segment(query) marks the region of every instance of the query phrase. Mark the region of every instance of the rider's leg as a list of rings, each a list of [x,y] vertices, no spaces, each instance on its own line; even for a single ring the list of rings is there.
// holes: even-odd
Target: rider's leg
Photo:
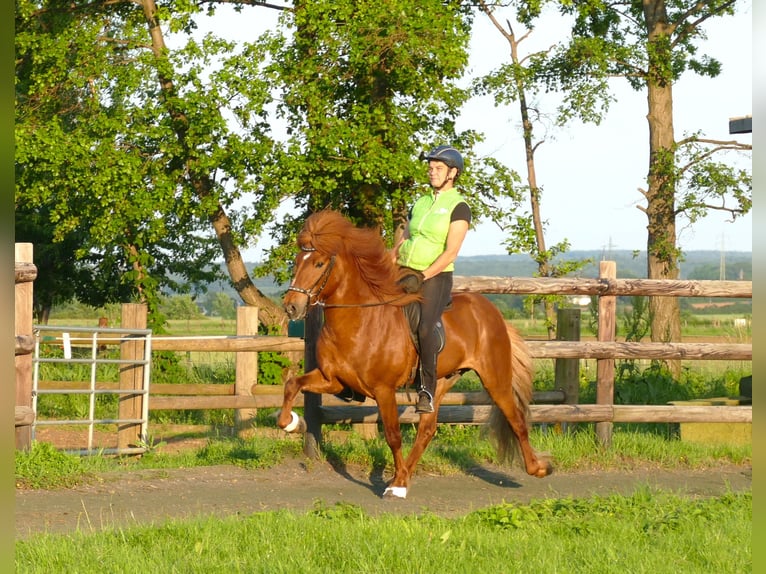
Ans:
[[[433,412],[433,398],[435,394],[437,377],[436,366],[439,349],[439,340],[435,330],[436,325],[441,319],[441,315],[451,296],[452,282],[452,273],[447,272],[438,275],[425,282],[422,289],[421,315],[418,332],[420,351],[420,363],[419,376],[421,385],[416,406],[416,412],[421,413]]]

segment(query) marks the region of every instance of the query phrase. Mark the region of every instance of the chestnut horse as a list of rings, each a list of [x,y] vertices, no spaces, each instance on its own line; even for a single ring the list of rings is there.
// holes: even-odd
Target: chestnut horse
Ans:
[[[298,237],[299,253],[294,264],[294,277],[282,302],[290,319],[299,319],[305,316],[309,306],[318,305],[324,309],[324,321],[316,346],[317,367],[304,375],[293,377],[285,385],[283,405],[277,421],[278,427],[291,431],[297,427],[297,416],[291,409],[298,392],[338,394],[346,387],[377,402],[387,442],[393,454],[394,476],[382,495],[404,498],[417,463],[435,433],[440,401],[462,372],[474,370],[494,403],[489,423],[498,453],[505,458],[520,449],[527,474],[545,478],[552,470],[550,463],[534,451],[528,440],[528,406],[532,393],[532,367],[527,347],[516,330],[507,325],[498,309],[483,295],[471,293],[454,293],[451,305],[442,316],[447,341],[437,360],[438,383],[434,399],[435,413],[421,414],[415,442],[404,460],[395,391],[412,381],[418,358],[403,307],[420,299],[419,294],[407,294],[397,282],[401,275],[377,229],[359,228],[335,211],[323,210],[308,217]]]

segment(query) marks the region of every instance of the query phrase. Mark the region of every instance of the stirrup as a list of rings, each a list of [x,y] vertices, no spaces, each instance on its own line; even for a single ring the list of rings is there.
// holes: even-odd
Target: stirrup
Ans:
[[[433,399],[429,392],[422,389],[418,394],[418,399],[415,408],[415,412],[423,414],[432,413],[434,412]]]

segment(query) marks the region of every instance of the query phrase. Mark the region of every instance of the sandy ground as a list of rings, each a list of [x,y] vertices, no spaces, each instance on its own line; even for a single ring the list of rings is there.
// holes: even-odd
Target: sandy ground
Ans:
[[[285,509],[303,513],[320,503],[326,506],[342,503],[357,505],[372,515],[383,513],[411,514],[428,512],[446,517],[457,517],[477,509],[502,502],[523,502],[546,497],[584,497],[592,495],[629,494],[648,487],[690,496],[707,496],[752,488],[752,468],[732,465],[693,471],[671,471],[649,468],[631,471],[556,473],[543,479],[529,477],[521,470],[482,466],[457,475],[437,476],[421,472],[415,476],[406,500],[393,500],[381,498],[388,476],[370,475],[369,469],[354,467],[335,469],[329,463],[299,459],[290,460],[268,470],[248,470],[231,466],[220,466],[185,469],[126,471],[102,474],[89,484],[70,489],[44,490],[17,490],[15,516],[17,539],[41,532],[63,533],[147,524],[159,524],[169,520],[202,515],[226,516]]]

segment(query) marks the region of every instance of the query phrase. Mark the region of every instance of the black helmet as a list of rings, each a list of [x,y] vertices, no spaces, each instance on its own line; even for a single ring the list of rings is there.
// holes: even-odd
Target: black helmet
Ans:
[[[429,153],[425,157],[426,160],[434,160],[443,162],[449,167],[457,168],[458,172],[458,177],[464,168],[464,164],[462,156],[455,148],[446,145],[442,145],[435,148]]]

